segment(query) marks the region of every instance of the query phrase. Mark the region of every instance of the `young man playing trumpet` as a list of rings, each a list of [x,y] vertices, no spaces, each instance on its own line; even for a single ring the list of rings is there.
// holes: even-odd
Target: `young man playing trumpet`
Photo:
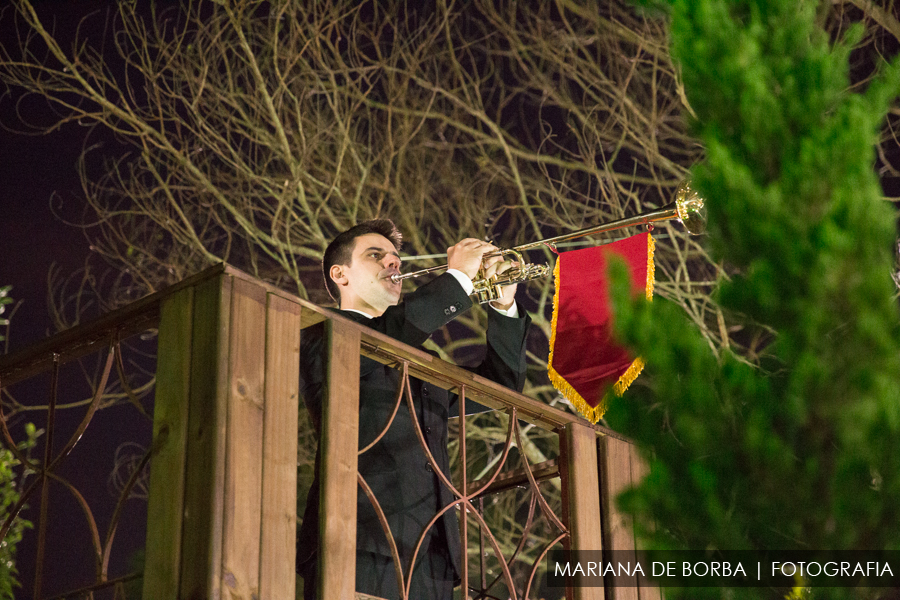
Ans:
[[[448,271],[401,299],[401,283],[391,279],[399,273],[401,236],[390,220],[366,221],[337,236],[326,250],[322,264],[325,284],[344,316],[412,346],[421,347],[430,334],[472,307],[472,280],[484,263],[488,276],[511,267],[498,257],[483,257],[497,247],[469,237],[448,248]],[[447,419],[458,414],[458,397],[436,386],[411,378],[410,383],[416,415],[402,405],[386,433],[372,448],[359,456],[358,469],[379,502],[396,543],[405,575],[420,535],[434,516],[455,498],[438,478],[419,443],[412,419],[416,417],[429,449],[444,476],[450,477],[447,443]],[[525,382],[525,348],[530,319],[515,303],[516,285],[509,285],[488,310],[486,356],[475,372],[520,392]],[[429,529],[417,556],[408,598],[420,600],[450,600],[454,586],[460,584],[461,545],[456,510],[450,509]],[[360,488],[357,497],[357,591],[388,599],[401,597],[388,540],[371,503]],[[362,449],[380,435],[392,414],[402,376],[398,371],[363,356],[360,363],[359,444]],[[322,408],[325,366],[323,329],[303,331],[301,351],[301,394],[318,429]],[[316,581],[319,509],[319,458],[298,538],[298,572],[305,578],[304,599],[316,599]],[[466,404],[467,413],[486,409],[475,403]]]

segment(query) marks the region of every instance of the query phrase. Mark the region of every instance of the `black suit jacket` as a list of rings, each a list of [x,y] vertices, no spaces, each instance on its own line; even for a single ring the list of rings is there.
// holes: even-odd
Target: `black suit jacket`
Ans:
[[[438,510],[452,501],[453,494],[439,482],[419,444],[407,404],[404,400],[390,429],[376,445],[359,457],[359,471],[376,496],[387,518],[405,569],[422,531]],[[349,311],[340,314],[412,346],[421,346],[432,333],[471,307],[472,302],[452,275],[444,274],[407,295],[401,303],[388,309],[382,316],[371,319]],[[528,315],[511,319],[489,308],[486,357],[474,372],[520,392],[526,379],[525,341],[530,321]],[[365,447],[380,434],[392,412],[401,377],[400,371],[363,357],[360,364],[359,445]],[[457,395],[411,377],[411,389],[418,420],[429,448],[442,471],[449,478],[447,417],[458,415]],[[301,394],[315,423],[320,423],[325,379],[325,344],[323,327],[315,326],[303,331],[301,346]],[[357,499],[357,549],[390,556],[390,546],[370,502],[360,488]],[[319,497],[318,455],[315,476],[308,498],[307,507],[298,536],[298,571],[314,561],[318,543]],[[450,509],[431,529],[420,552],[428,551],[433,535],[444,539],[455,570],[459,573],[460,538],[455,510]],[[467,402],[466,413],[488,410],[475,402]]]

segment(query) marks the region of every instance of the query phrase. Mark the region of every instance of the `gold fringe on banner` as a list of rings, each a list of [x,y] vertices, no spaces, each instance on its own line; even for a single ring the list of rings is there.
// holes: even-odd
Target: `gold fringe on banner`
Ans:
[[[558,257],[554,269],[555,292],[551,326],[550,350],[548,360],[548,374],[552,384],[582,415],[592,423],[596,423],[605,413],[608,407],[609,392],[604,397],[596,406],[592,407],[553,367],[553,354],[556,340],[560,282],[560,262]],[[645,365],[644,361],[638,356],[613,386],[612,391],[618,396],[622,396],[642,371]],[[655,239],[648,233],[647,264],[647,276],[645,286],[645,292],[647,299],[652,301],[655,285]]]

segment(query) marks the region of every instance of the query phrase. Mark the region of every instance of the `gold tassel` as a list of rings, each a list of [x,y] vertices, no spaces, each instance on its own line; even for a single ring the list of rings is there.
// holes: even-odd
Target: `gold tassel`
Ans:
[[[554,268],[554,277],[555,287],[551,325],[551,332],[550,347],[548,361],[548,365],[551,375],[557,372],[552,368],[552,364],[556,338],[559,300],[560,290],[560,261],[558,256]]]
[[[617,396],[622,396],[624,393],[642,371],[645,365],[644,361],[640,358],[636,358],[624,373],[620,377],[618,381],[614,384],[613,389]]]
[[[575,389],[561,376],[552,367],[548,367],[548,373],[551,381],[556,389],[586,418],[592,423],[596,423],[602,416],[606,409],[605,402],[602,402],[595,407],[591,407]]]

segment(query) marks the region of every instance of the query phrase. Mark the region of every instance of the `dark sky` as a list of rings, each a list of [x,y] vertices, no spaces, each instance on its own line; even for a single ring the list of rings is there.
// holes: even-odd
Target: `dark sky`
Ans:
[[[55,205],[71,217],[79,215],[74,204],[82,195],[76,171],[84,130],[74,124],[50,135],[23,135],[10,132],[10,128],[21,130],[28,129],[18,121],[15,92],[9,92],[0,101],[0,124],[4,129],[0,134],[0,269],[0,285],[13,285],[12,298],[24,301],[15,316],[9,351],[14,351],[46,336],[51,325],[46,308],[47,274],[51,264],[56,264],[67,273],[82,267],[90,246],[80,229],[66,225],[54,216],[51,207],[51,199],[56,195]],[[53,8],[58,28],[78,21],[80,13],[98,9],[103,2],[41,2],[42,13]],[[16,43],[8,8],[0,16],[0,44]],[[30,116],[47,115],[47,105],[33,97],[20,108]]]
[[[81,230],[63,223],[50,207],[70,219],[78,219],[81,193],[76,167],[86,129],[74,124],[50,135],[20,135],[6,129],[24,129],[18,120],[15,92],[5,94],[0,101],[0,182],[0,286],[13,285],[10,295],[21,303],[12,320],[9,347],[10,353],[25,347],[53,332],[47,308],[47,276],[52,264],[63,273],[72,273],[83,267],[90,246]],[[143,422],[133,409],[116,407],[98,413],[59,473],[85,496],[96,518],[101,542],[107,534],[109,517],[117,499],[107,485],[117,447],[133,439],[146,446],[149,441],[149,422]],[[43,591],[47,595],[79,587],[93,581],[94,570],[88,522],[72,496],[57,485],[51,488],[51,503],[55,508],[49,515]],[[116,535],[110,576],[129,573],[135,552],[141,545],[146,517],[144,500],[130,500]],[[83,15],[106,9],[111,3],[98,0],[36,1],[45,22],[67,37]],[[35,530],[31,530],[19,546],[18,566],[23,587],[17,591],[16,598],[32,598],[36,544]],[[73,364],[61,373],[59,403],[83,399],[90,394],[79,368]],[[48,376],[12,388],[17,400],[25,405],[47,404],[49,381]],[[58,423],[54,446],[59,451],[85,413],[83,408],[67,410]],[[5,4],[0,17],[0,44],[16,44],[11,11]],[[46,104],[33,97],[20,107],[32,119],[49,115]],[[44,412],[32,412],[15,419],[14,437],[26,420],[45,428]],[[36,523],[40,496],[34,495],[24,516]],[[99,26],[103,17],[92,18]],[[0,86],[0,93],[10,91]]]
[[[10,352],[26,347],[54,332],[47,308],[47,275],[52,264],[65,274],[80,269],[89,253],[89,245],[80,229],[64,224],[51,209],[51,201],[63,210],[77,200],[81,192],[75,165],[81,149],[78,131],[70,130],[60,133],[39,137],[15,135],[7,132],[0,134],[0,242],[0,285],[13,285],[10,296],[22,302],[13,318],[10,336]],[[90,501],[102,540],[106,536],[108,516],[115,501],[107,486],[116,448],[130,439],[123,431],[121,419],[135,421],[135,411],[119,407],[98,412],[61,473]],[[88,584],[93,571],[87,522],[70,495],[56,489],[50,499],[61,508],[51,513],[44,590],[49,593]],[[19,548],[19,566],[23,587],[16,596],[30,599],[36,547],[34,531],[30,531]],[[62,370],[59,403],[81,400],[90,393],[74,363]],[[33,383],[14,386],[15,399],[24,404],[47,404],[49,380],[44,376]],[[58,421],[54,447],[58,451],[64,444],[85,411],[79,408],[67,411]],[[132,554],[139,540],[127,542],[129,531],[143,530],[142,513],[129,521],[116,535],[127,544],[126,554]],[[46,427],[44,412],[21,415],[15,423],[33,422],[40,427]],[[11,116],[11,102],[5,101],[0,104],[0,116],[6,124]],[[25,517],[37,522],[38,496],[34,498]],[[122,574],[128,557],[120,555],[114,575]],[[145,435],[138,435],[137,440],[146,446],[150,424],[144,423]],[[70,216],[77,216],[78,212],[69,210]]]
[[[10,352],[14,351],[42,338],[49,332],[51,325],[46,306],[47,274],[53,263],[66,272],[71,272],[81,267],[89,251],[87,241],[79,229],[66,225],[54,216],[51,210],[51,198],[56,194],[70,202],[81,192],[75,170],[75,163],[81,147],[69,132],[40,137],[22,136],[4,132],[1,138],[3,159],[0,163],[0,232],[0,283],[14,286],[10,294],[14,299],[23,301],[13,320],[10,338]],[[6,123],[10,112],[11,102],[0,102],[0,117]]]

